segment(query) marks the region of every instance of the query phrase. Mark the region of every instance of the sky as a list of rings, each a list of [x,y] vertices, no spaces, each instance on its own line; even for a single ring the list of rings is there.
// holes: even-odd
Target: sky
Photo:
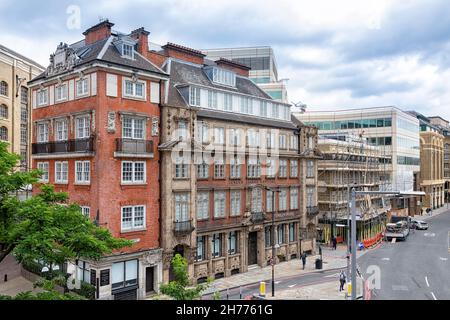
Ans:
[[[288,93],[290,101],[306,103],[308,111],[381,106],[396,106],[405,110],[414,110],[429,116],[439,116],[450,119],[450,1],[446,0],[294,0],[132,0],[122,1],[108,0],[84,1],[50,0],[46,1],[0,0],[0,43],[46,66],[49,56],[60,42],[73,43],[83,38],[82,32],[106,17],[116,25],[112,29],[126,33],[142,26],[152,33],[149,37],[151,42],[164,44],[168,41],[199,49],[247,46],[273,46],[277,61],[279,78],[288,78]]]

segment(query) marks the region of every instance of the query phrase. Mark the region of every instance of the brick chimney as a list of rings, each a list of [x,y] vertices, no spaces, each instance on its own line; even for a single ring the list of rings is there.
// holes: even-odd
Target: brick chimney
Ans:
[[[115,25],[107,20],[107,19],[87,29],[83,34],[85,37],[85,44],[88,45],[93,43],[104,39],[109,37],[111,34],[111,27]]]
[[[234,72],[240,75],[245,77],[249,77],[249,72],[251,68],[243,64],[230,60],[224,58],[220,58],[220,59],[215,61],[216,65],[220,67]]]
[[[131,32],[130,36],[135,39],[138,40],[138,50],[137,50],[141,55],[146,56],[148,51],[148,36],[150,33],[143,28],[145,27],[141,27]]]
[[[171,57],[190,62],[203,65],[204,63],[204,59],[205,55],[201,51],[186,47],[176,44],[168,42],[166,45],[162,46],[164,50],[164,54],[169,57]]]

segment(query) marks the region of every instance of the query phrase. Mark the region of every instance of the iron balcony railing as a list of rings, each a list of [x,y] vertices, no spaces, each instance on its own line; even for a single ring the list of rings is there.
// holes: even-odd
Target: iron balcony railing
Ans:
[[[176,235],[180,235],[189,234],[195,229],[193,225],[192,220],[188,220],[186,221],[174,221],[174,232]]]
[[[254,223],[260,223],[265,221],[266,217],[266,216],[264,212],[252,212],[251,215],[251,221]]]
[[[307,215],[311,217],[316,216],[318,213],[319,215],[319,207],[317,206],[311,206],[306,208],[307,212]]]
[[[82,139],[74,139],[62,141],[54,141],[42,143],[32,143],[32,154],[46,154],[59,153],[82,152],[94,152],[94,143],[95,137],[91,136],[90,138]]]
[[[127,139],[129,138],[117,138],[116,141],[116,152],[131,154],[153,154],[153,141],[151,140]]]

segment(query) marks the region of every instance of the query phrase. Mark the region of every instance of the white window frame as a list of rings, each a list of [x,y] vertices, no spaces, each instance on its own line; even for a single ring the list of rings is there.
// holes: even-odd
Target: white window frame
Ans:
[[[232,157],[230,161],[230,178],[233,179],[240,179],[241,177],[241,166],[240,161],[238,157]]]
[[[225,128],[223,127],[214,127],[214,144],[219,145],[224,145],[225,143]]]
[[[190,217],[190,194],[188,193],[178,193],[174,195],[174,204],[175,202],[174,211],[174,215],[175,219],[174,220],[178,222],[184,222],[189,221]]]
[[[241,214],[241,190],[232,190],[230,193],[230,216],[234,217],[235,216],[240,216]]]
[[[88,206],[80,206],[82,214],[86,217],[89,218],[90,216],[90,207]]]
[[[134,205],[130,206],[122,206],[121,209],[121,232],[124,232],[138,230],[142,230],[146,228],[146,206],[144,205]],[[124,227],[124,216],[123,216],[125,208],[131,208],[131,226],[129,227]],[[136,225],[136,209],[138,208],[142,208],[143,210],[143,216],[142,218],[143,224],[142,226]]]
[[[67,141],[68,139],[68,120],[66,119],[59,119],[55,121],[55,126],[56,130],[55,131],[55,140],[58,141]],[[62,124],[62,128],[58,127]]]
[[[40,143],[47,143],[49,140],[49,123],[47,122],[43,122],[41,123],[37,123],[37,142]]]
[[[123,43],[122,46],[122,56],[125,57],[123,58],[134,59],[134,49],[133,45],[127,43]],[[129,50],[126,49],[129,48]]]
[[[214,218],[224,218],[226,215],[226,192],[224,191],[215,191],[214,194]]]
[[[205,220],[209,218],[209,191],[199,191],[197,194],[197,211],[196,216],[197,214],[197,220]]]
[[[68,88],[67,84],[63,84],[59,86],[56,86],[55,89],[55,101],[57,102],[66,101],[68,97]]]
[[[45,183],[49,182],[49,162],[37,162],[37,169],[43,172],[42,176],[39,179],[39,181]]]
[[[146,138],[146,119],[142,117],[126,116],[124,115],[122,119],[122,138],[126,139],[145,140]],[[131,136],[126,136],[125,133],[125,124],[127,120],[131,120],[131,127],[129,128],[131,131]],[[137,133],[138,127],[137,129],[136,122],[138,121],[142,121],[142,136],[138,135]]]
[[[208,90],[207,92],[208,96],[208,108],[214,109],[218,109],[218,95],[216,91],[212,90]]]
[[[197,178],[200,179],[208,179],[209,177],[209,164],[205,162],[201,162],[203,163],[197,165]]]
[[[189,104],[192,106],[196,106],[200,107],[201,105],[201,91],[199,87],[195,87],[191,86],[189,88]]]
[[[278,191],[279,198],[278,196],[278,210],[281,211],[286,211],[288,207],[287,206],[287,190],[285,189],[281,189],[279,193]]]
[[[76,80],[75,83],[75,89],[76,97],[84,97],[88,95],[89,93],[89,82],[88,77],[84,77],[84,78]],[[82,90],[80,91],[79,89],[81,88]],[[80,83],[81,85],[81,86],[79,85]]]
[[[91,168],[90,161],[75,161],[75,168],[74,172],[75,176],[75,182],[78,184],[90,184],[90,174]],[[81,179],[79,179],[79,175],[81,175]],[[79,171],[79,166],[81,169],[81,171]]]
[[[124,184],[145,184],[146,182],[146,161],[122,161],[121,164],[121,183]],[[124,180],[124,165],[127,164],[131,164],[131,180]],[[137,173],[136,166],[138,165],[143,165],[143,179],[141,180],[136,179],[136,175]]]
[[[38,106],[44,106],[48,105],[48,88],[47,88],[45,89],[44,89],[37,91],[36,100],[37,107]]]
[[[75,125],[76,139],[86,139],[90,137],[91,129],[91,119],[90,115],[80,115],[75,118]],[[83,125],[81,129],[80,131],[80,128],[79,124],[81,120],[81,119],[83,119]]]
[[[312,160],[307,160],[307,172],[306,177],[309,178],[314,178],[315,176],[315,168],[314,161]]]
[[[146,81],[139,81],[141,80],[133,81],[132,79],[128,78],[124,78],[122,83],[123,87],[122,90],[122,94],[124,98],[135,99],[142,100],[146,100],[146,92],[147,88],[146,85],[147,85]],[[142,95],[138,95],[137,92],[136,87],[137,89],[137,84],[143,85],[142,86]],[[127,84],[131,84],[131,93],[127,93]]]
[[[279,162],[279,178],[287,178],[287,160],[285,159],[280,159]]]
[[[299,189],[297,188],[291,188],[290,191],[290,210],[295,210],[299,209]]]
[[[290,160],[290,177],[293,178],[297,178],[298,176],[298,171],[299,173],[298,166],[298,160]],[[295,172],[294,170],[295,167]],[[294,164],[296,165],[293,165]]]
[[[67,184],[68,182],[68,161],[56,161],[55,164],[55,183],[58,184]],[[64,172],[64,165],[66,166],[66,170]],[[60,170],[58,170],[58,166],[60,166]],[[63,173],[65,173],[65,180],[63,174]],[[60,179],[58,179],[58,175],[60,175]]]
[[[174,164],[174,178],[177,179],[185,179],[189,178],[190,174],[189,173],[189,166],[183,161],[184,162]],[[181,175],[179,174],[177,173],[181,173]]]

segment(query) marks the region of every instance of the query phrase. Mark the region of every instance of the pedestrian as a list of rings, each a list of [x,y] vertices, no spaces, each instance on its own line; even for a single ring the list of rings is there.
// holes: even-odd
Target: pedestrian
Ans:
[[[340,291],[344,290],[344,286],[346,282],[346,276],[344,272],[344,271],[341,270],[339,277],[340,286],[339,291],[342,292]]]
[[[337,239],[334,235],[332,241],[333,245],[333,249],[336,250],[337,250]]]
[[[306,260],[306,254],[304,251],[301,256],[302,263],[303,267],[303,270],[305,270]]]

